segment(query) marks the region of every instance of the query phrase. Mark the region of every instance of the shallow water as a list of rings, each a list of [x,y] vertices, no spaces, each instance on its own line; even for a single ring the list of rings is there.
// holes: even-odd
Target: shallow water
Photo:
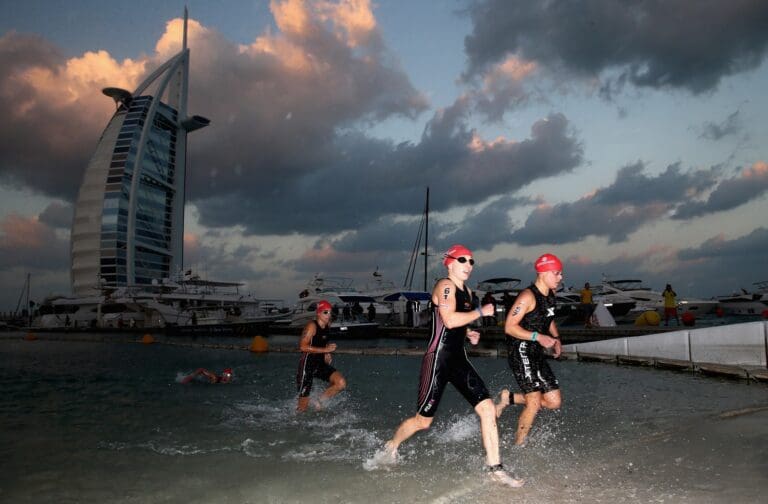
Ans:
[[[369,504],[407,502],[637,502],[744,503],[761,501],[768,490],[768,409],[768,387],[660,370],[565,361],[551,363],[563,387],[564,402],[561,412],[542,412],[526,447],[517,450],[512,444],[518,410],[508,409],[499,421],[503,461],[528,482],[523,489],[511,490],[490,483],[482,471],[484,460],[477,418],[460,396],[449,386],[431,430],[413,437],[401,447],[401,461],[397,466],[370,471],[363,468],[403,419],[414,413],[419,357],[338,355],[333,363],[346,377],[350,386],[325,411],[296,415],[294,379],[299,354],[253,354],[243,351],[139,344],[0,339],[0,458],[0,500],[7,502],[227,503],[362,502]],[[514,384],[504,359],[474,358],[473,362],[493,392]],[[179,384],[180,377],[198,367],[234,369],[235,381],[229,385]]]

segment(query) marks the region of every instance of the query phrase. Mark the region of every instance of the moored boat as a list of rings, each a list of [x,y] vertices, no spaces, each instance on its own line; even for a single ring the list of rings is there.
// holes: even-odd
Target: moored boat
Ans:
[[[763,315],[768,308],[768,280],[754,283],[755,289],[752,293],[742,288],[741,293],[735,293],[717,298],[720,307],[725,315],[747,316],[752,315]]]

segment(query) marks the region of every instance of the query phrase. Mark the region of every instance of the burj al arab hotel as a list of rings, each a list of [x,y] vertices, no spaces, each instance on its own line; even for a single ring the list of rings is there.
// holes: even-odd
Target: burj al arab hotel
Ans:
[[[182,50],[154,71],[132,92],[117,88],[105,88],[102,93],[115,100],[116,110],[103,132],[96,149],[86,169],[76,202],[71,237],[71,282],[74,295],[88,295],[103,288],[156,284],[178,273],[182,269],[187,139],[187,133],[209,125],[209,120],[198,115],[187,116],[187,106],[190,51],[187,47],[187,13],[185,8]]]

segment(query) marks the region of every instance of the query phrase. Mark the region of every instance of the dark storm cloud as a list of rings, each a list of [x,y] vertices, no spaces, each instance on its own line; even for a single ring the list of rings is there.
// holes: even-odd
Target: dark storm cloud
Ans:
[[[109,116],[99,114],[111,108],[108,101],[94,107],[79,98],[73,98],[63,73],[64,58],[51,44],[39,37],[10,32],[0,37],[0,107],[4,118],[0,123],[0,181],[13,186],[28,187],[47,195],[73,200],[80,182],[84,168],[96,144],[100,129],[104,127]],[[60,78],[61,88],[48,99],[41,99],[39,90],[29,83],[34,79],[54,82]]]
[[[504,60],[510,53],[534,61],[555,70],[562,69],[587,77],[596,76],[607,70],[618,71],[619,76],[608,88],[614,94],[625,81],[640,87],[661,87],[684,88],[696,94],[714,89],[723,77],[756,68],[764,58],[768,44],[768,3],[754,0],[650,0],[588,0],[576,2],[555,2],[495,0],[476,0],[469,8],[473,23],[473,31],[465,40],[465,49],[468,56],[468,77],[481,73],[490,66]]]
[[[701,291],[713,295],[725,295],[745,289],[751,291],[755,289],[754,282],[768,280],[768,265],[765,260],[765,251],[768,246],[768,229],[760,227],[744,236],[730,240],[719,237],[711,238],[698,247],[683,249],[677,254],[680,260],[685,261],[682,269],[685,274],[696,281]]]
[[[721,237],[717,237],[707,240],[698,247],[683,249],[677,254],[681,260],[690,261],[704,260],[715,261],[724,261],[731,265],[741,261],[749,268],[760,270],[761,267],[764,274],[768,273],[768,266],[765,262],[765,251],[768,246],[768,230],[764,227],[759,227],[743,237],[731,240],[726,240]],[[761,277],[755,280],[762,280]]]
[[[384,254],[392,252],[400,252],[412,249],[416,241],[420,225],[420,221],[395,221],[390,218],[382,218],[369,225],[362,226],[358,229],[347,233],[339,239],[332,241],[332,248],[340,252],[364,252],[379,251]],[[435,226],[433,222],[431,232],[435,232]]]
[[[768,192],[768,164],[760,162],[747,169],[737,176],[721,181],[705,201],[690,201],[681,205],[671,217],[674,219],[683,220],[732,209],[762,197]]]
[[[501,197],[478,211],[469,210],[458,223],[431,220],[429,227],[430,255],[435,254],[439,255],[452,244],[462,242],[473,250],[490,249],[497,243],[505,241],[511,228],[508,213],[511,209],[532,202],[527,198]],[[420,219],[394,220],[388,215],[375,222],[344,234],[341,238],[331,241],[319,240],[315,248],[321,248],[325,245],[339,254],[358,253],[371,253],[380,255],[378,265],[385,269],[404,269],[405,259],[411,255],[419,237],[419,229],[423,224]],[[421,255],[423,247],[424,231],[422,226],[420,242],[416,253]],[[328,268],[332,268],[336,257],[327,257]]]
[[[48,225],[53,228],[64,229],[68,231],[72,227],[73,209],[72,205],[59,202],[51,202],[41,213],[38,218],[40,222]]]
[[[681,296],[704,298],[727,294],[742,289],[754,290],[753,282],[768,279],[768,266],[765,262],[765,251],[768,246],[768,229],[761,227],[744,236],[730,240],[719,237],[712,238],[697,246],[676,251],[672,249],[653,250],[639,250],[604,261],[595,261],[590,258],[559,255],[564,264],[564,286],[578,289],[587,281],[597,286],[605,276],[610,279],[635,278],[642,280],[645,285],[657,291],[662,291],[666,283],[670,283]],[[525,258],[504,258],[488,263],[480,262],[472,277],[478,279],[503,276],[520,278],[524,286],[536,278],[532,263],[539,253],[548,252],[558,253],[556,249],[543,248]]]
[[[361,228],[387,214],[420,215],[424,188],[433,187],[433,208],[438,211],[485,201],[489,197],[511,193],[539,178],[568,173],[582,162],[582,149],[564,116],[555,114],[532,125],[530,137],[519,142],[503,141],[483,142],[467,124],[474,104],[466,97],[433,115],[418,142],[397,144],[360,134],[363,125],[395,116],[415,119],[426,107],[425,97],[414,88],[384,45],[375,26],[344,37],[325,13],[291,24],[287,11],[276,13],[280,32],[263,35],[247,46],[232,44],[215,31],[190,21],[191,73],[189,111],[212,119],[211,126],[190,135],[187,199],[199,208],[201,224],[211,227],[243,226],[248,234],[328,233]],[[0,40],[0,82],[2,107],[13,112],[0,128],[0,176],[45,194],[73,201],[84,169],[114,106],[99,90],[107,85],[134,86],[147,74],[178,51],[179,20],[171,21],[152,58],[118,62],[102,51],[66,61],[47,42],[10,33]],[[58,90],[66,90],[66,100],[56,100]],[[312,2],[298,7],[315,8]]]
[[[678,164],[671,165],[663,172],[656,176],[649,176],[643,173],[644,167],[640,162],[620,169],[614,183],[574,202],[562,203],[552,206],[541,206],[533,210],[522,227],[511,234],[511,241],[523,245],[558,244],[576,242],[589,236],[607,237],[611,243],[625,241],[627,236],[648,222],[655,221],[677,207],[681,202],[714,186],[719,169],[681,171]]]
[[[249,233],[322,233],[359,228],[383,215],[392,214],[421,215],[424,190],[429,185],[433,195],[431,207],[436,212],[454,207],[479,203],[490,197],[515,192],[535,180],[570,172],[582,162],[582,147],[569,130],[569,123],[564,116],[556,114],[533,124],[529,138],[520,142],[503,142],[475,145],[474,133],[466,124],[466,103],[460,100],[452,106],[439,112],[428,122],[419,144],[405,143],[398,145],[352,133],[336,137],[335,157],[316,167],[316,171],[303,177],[282,177],[263,187],[256,179],[251,185],[246,183],[225,197],[208,198],[197,203],[201,211],[201,223],[208,226],[242,224]],[[236,207],[231,204],[233,196],[239,202]]]
[[[18,269],[25,270],[56,271],[68,268],[69,264],[69,240],[59,238],[53,228],[34,218],[29,218],[15,214],[9,214],[0,221],[0,272]]]
[[[442,242],[448,246],[453,243],[465,243],[470,249],[475,250],[483,249],[488,250],[498,243],[508,242],[513,228],[510,218],[509,212],[515,208],[535,202],[528,198],[515,198],[507,196],[498,199],[477,212],[470,210],[464,218],[455,226],[445,230],[440,236]]]
[[[248,48],[231,43],[217,33],[190,21],[191,72],[190,111],[211,118],[214,125],[190,136],[189,200],[242,190],[246,184],[255,198],[266,193],[276,195],[283,179],[298,179],[333,160],[337,131],[398,115],[413,118],[426,107],[426,100],[412,86],[391,55],[385,51],[375,28],[367,37],[357,36],[369,45],[355,45],[334,31],[326,16],[323,22],[310,16],[302,29],[260,37]],[[133,86],[178,50],[177,21],[171,22],[157,53],[147,60],[115,62],[106,52],[84,54],[82,58],[66,60],[53,46],[40,38],[10,33],[0,38],[0,106],[7,117],[0,127],[0,176],[5,183],[23,185],[39,192],[73,201],[86,164],[115,105],[99,91],[106,86]]]
[[[716,141],[728,136],[737,135],[743,128],[739,115],[739,111],[737,110],[728,116],[726,119],[719,123],[707,122],[703,125],[700,138]]]

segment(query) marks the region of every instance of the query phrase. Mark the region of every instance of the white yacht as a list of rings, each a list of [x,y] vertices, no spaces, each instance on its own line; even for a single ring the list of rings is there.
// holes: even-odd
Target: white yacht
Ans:
[[[204,327],[223,326],[265,325],[269,322],[285,316],[288,311],[282,300],[257,298],[239,292],[240,283],[207,281],[195,276],[188,276],[175,282],[167,280],[161,284],[104,289],[99,293],[91,296],[59,297],[48,299],[39,308],[39,314],[32,327],[84,329],[163,328],[173,329],[177,332],[188,332],[184,328],[196,328],[194,332],[205,332]]]
[[[650,310],[657,311],[663,314],[664,306],[664,298],[661,292],[653,290],[649,287],[645,286],[641,280],[633,279],[625,279],[613,280],[604,276],[599,288],[603,294],[619,294],[631,298],[636,302],[636,306],[631,312],[642,312]],[[692,298],[677,297],[679,314],[689,311],[697,315],[702,315],[712,313],[717,309],[719,301],[714,299],[709,300]]]
[[[768,308],[768,280],[764,281],[756,282],[752,285],[756,287],[754,291],[750,292],[743,289],[741,293],[735,293],[725,296],[720,296],[717,298],[720,307],[725,315],[763,315]]]
[[[380,320],[385,320],[390,316],[391,310],[387,305],[380,303],[371,296],[357,291],[353,286],[353,280],[345,277],[327,277],[316,275],[300,293],[293,309],[286,320],[289,327],[302,327],[309,321],[315,319],[317,303],[321,300],[327,300],[333,307],[333,314],[330,328],[334,334],[338,334],[362,336],[367,335],[374,336]]]
[[[392,281],[383,279],[381,273],[377,271],[373,273],[374,281],[368,284],[362,292],[372,297],[379,303],[388,306],[389,314],[381,322],[382,324],[409,327],[417,327],[429,324],[431,320],[430,307],[431,293],[424,291],[397,286]]]
[[[591,285],[590,288],[593,293],[593,303],[603,305],[613,317],[621,317],[626,315],[637,306],[637,302],[628,296],[620,293],[612,292],[606,292],[602,285]],[[558,302],[567,302],[580,309],[581,301],[581,292],[571,287],[557,292]]]

